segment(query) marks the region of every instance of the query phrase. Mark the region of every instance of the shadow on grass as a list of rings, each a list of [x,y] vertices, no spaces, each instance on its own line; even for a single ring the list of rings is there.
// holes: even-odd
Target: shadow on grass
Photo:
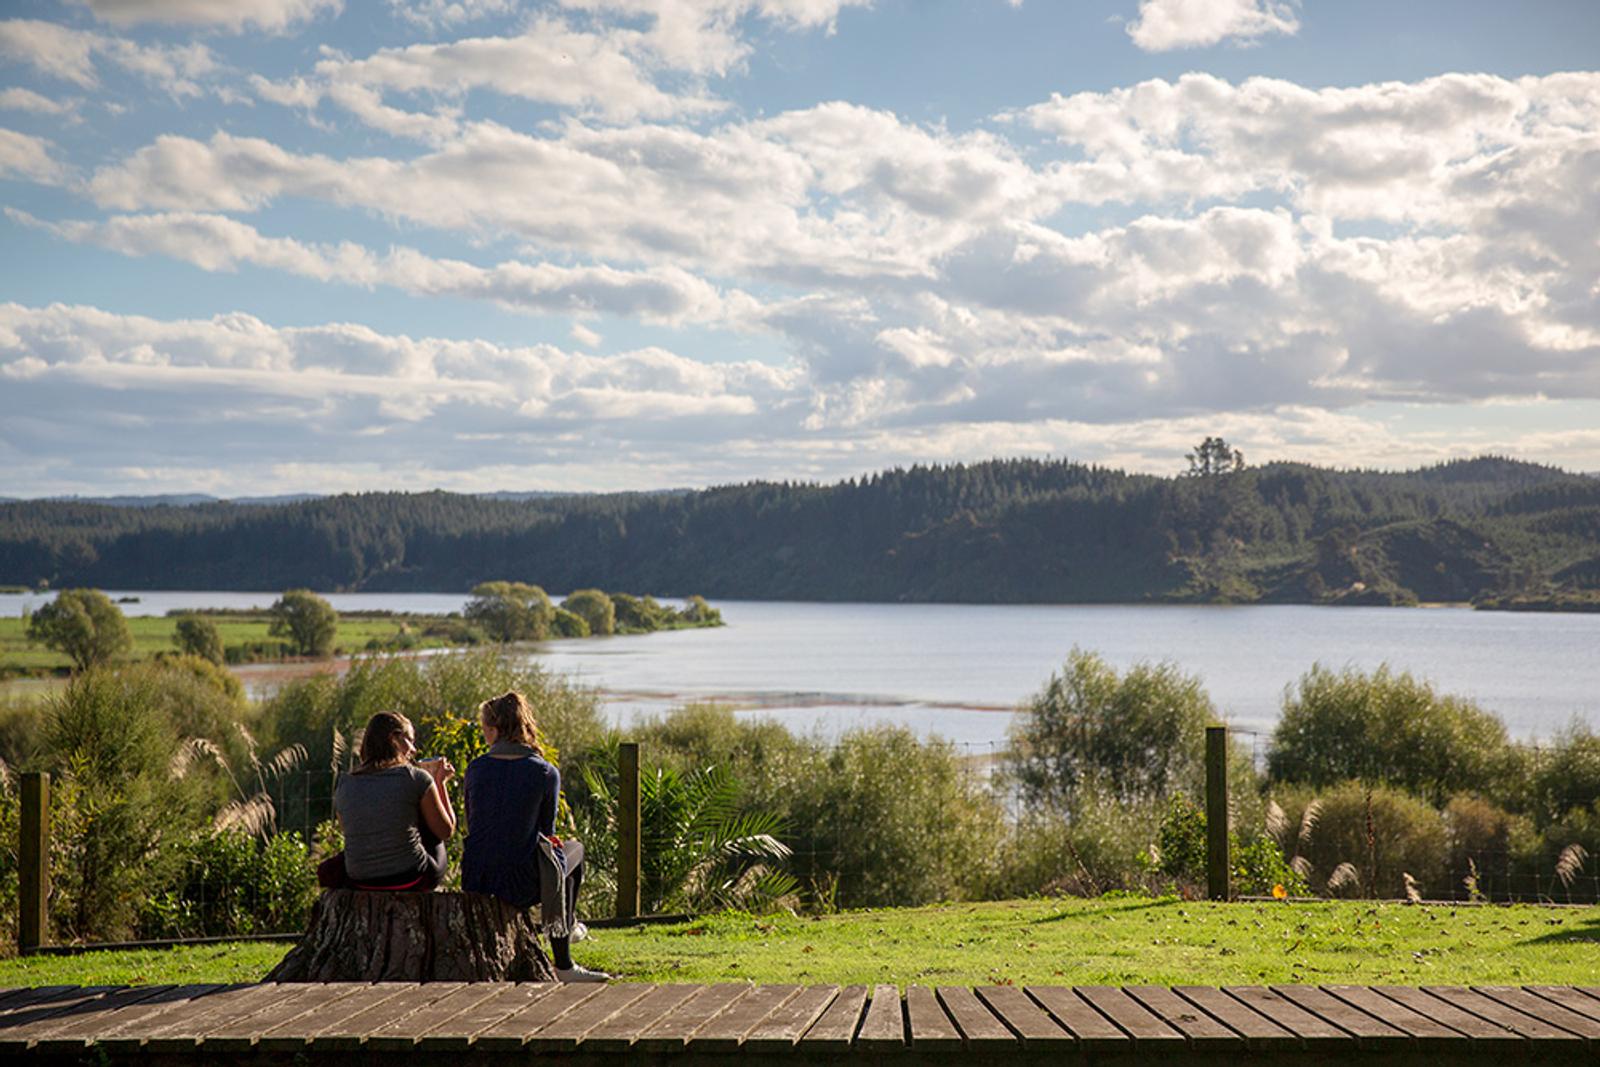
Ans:
[[[1079,910],[1070,910],[1032,920],[1031,924],[1045,924],[1079,918],[1092,918],[1111,914],[1135,912],[1154,908],[1179,906],[1195,902],[1186,901],[1176,898],[1157,898],[1145,902],[1133,903],[1122,900],[1107,903],[1103,906]]]
[[[1600,915],[1596,915],[1575,924],[1563,923],[1561,927],[1540,936],[1521,939],[1520,946],[1563,944],[1600,944]]]

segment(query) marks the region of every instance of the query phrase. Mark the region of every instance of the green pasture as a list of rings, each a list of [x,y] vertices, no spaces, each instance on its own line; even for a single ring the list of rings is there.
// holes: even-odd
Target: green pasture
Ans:
[[[1168,898],[1115,897],[1094,899],[1056,898],[859,911],[813,917],[728,913],[679,924],[596,930],[573,950],[577,961],[635,981],[700,983],[748,980],[764,983],[1025,984],[1226,984],[1230,983],[1483,984],[1592,984],[1600,945],[1600,908],[1416,905],[1354,901],[1213,904]],[[257,943],[0,960],[0,985],[249,981],[261,977],[288,949],[287,943]]]
[[[422,637],[423,628],[440,617],[420,615],[394,616],[343,614],[339,620],[336,642],[337,652],[363,652],[371,641],[390,642],[402,637],[403,628],[409,628],[413,648],[441,647],[450,643],[441,637]],[[0,618],[0,675],[39,674],[68,670],[71,662],[66,655],[27,640],[25,621],[19,617]],[[281,639],[270,636],[270,616],[262,611],[204,615],[217,626],[225,647],[239,647],[261,643],[278,643]],[[159,653],[177,651],[173,640],[177,617],[127,617],[127,622],[134,644],[131,659],[147,659]]]

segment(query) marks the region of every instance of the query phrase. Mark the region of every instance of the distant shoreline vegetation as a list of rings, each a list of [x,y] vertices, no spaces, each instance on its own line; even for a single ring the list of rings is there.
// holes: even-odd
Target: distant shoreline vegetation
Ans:
[[[473,588],[495,574],[513,573],[552,588],[695,589],[714,599],[991,603],[1277,603],[1387,606],[1446,602],[1509,610],[1593,610],[1600,605],[1600,478],[1488,456],[1403,472],[1347,471],[1283,462],[1251,467],[1219,438],[1209,438],[1191,456],[1189,473],[1162,478],[1066,461],[1015,460],[891,470],[830,485],[760,482],[685,492],[570,495],[513,500],[447,493],[364,493],[277,503],[126,507],[71,501],[24,501],[0,505],[0,582],[21,586],[231,590],[302,587],[337,591],[408,592]],[[550,627],[572,626],[552,611]]]
[[[125,617],[105,593],[90,589],[65,590],[55,601],[21,617],[0,618],[0,678],[53,675],[105,662],[132,662],[176,656],[197,656],[220,666],[473,646],[722,626],[721,613],[699,596],[690,596],[679,610],[649,597],[589,589],[576,591],[557,605],[539,587],[503,581],[479,584],[462,612],[443,614],[381,611],[339,612],[310,590],[289,590],[269,609],[177,609],[164,616]]]

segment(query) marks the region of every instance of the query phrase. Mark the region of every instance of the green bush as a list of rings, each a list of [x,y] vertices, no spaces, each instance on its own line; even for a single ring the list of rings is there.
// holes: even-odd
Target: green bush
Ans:
[[[616,628],[616,611],[612,599],[603,591],[596,589],[582,589],[569,594],[560,607],[584,620],[588,633],[599,636],[612,634]]]
[[[1582,720],[1574,720],[1547,745],[1538,750],[1532,762],[1527,792],[1528,812],[1538,826],[1545,827],[1561,821],[1572,811],[1587,809],[1600,799],[1600,737]]]
[[[673,616],[672,611],[648,596],[638,597],[624,593],[612,593],[611,598],[613,604],[616,633],[644,633],[656,631],[669,624]]]
[[[1382,786],[1367,787],[1358,782],[1344,782],[1317,793],[1309,790],[1283,791],[1278,796],[1289,826],[1301,826],[1307,805],[1316,800],[1320,809],[1308,839],[1300,844],[1299,852],[1309,863],[1305,878],[1313,891],[1336,895],[1398,898],[1406,896],[1405,875],[1410,874],[1422,894],[1435,899],[1455,895],[1449,884],[1449,845],[1443,815],[1427,803],[1399,790]],[[1355,880],[1330,887],[1329,882],[1341,864],[1350,864]],[[1369,850],[1369,814],[1372,837]]]
[[[1061,674],[1054,674],[1013,726],[1006,770],[1028,801],[1066,808],[1083,785],[1125,800],[1161,800],[1176,790],[1203,791],[1205,728],[1217,715],[1197,678],[1181,674],[1173,665],[1137,665],[1121,676],[1099,656],[1074,648]]]
[[[591,635],[590,625],[584,617],[562,607],[554,608],[550,629],[554,636],[564,638],[583,638]]]
[[[176,873],[171,884],[146,898],[140,912],[139,933],[146,938],[241,935],[303,930],[317,892],[314,869],[305,842],[297,834],[277,834],[262,840],[236,830],[206,830],[196,832],[174,845]]]
[[[1464,794],[1451,798],[1443,813],[1449,851],[1445,884],[1438,895],[1446,898],[1469,897],[1480,894],[1487,899],[1510,899],[1527,878],[1537,872],[1540,855],[1540,841],[1529,818],[1506,811],[1486,799]]]
[[[199,657],[219,665],[225,661],[225,648],[218,628],[212,620],[191,615],[180,617],[176,622],[173,640],[178,649],[185,654]]]
[[[1085,789],[1076,794],[1072,808],[1031,807],[1009,833],[996,834],[991,841],[976,846],[976,854],[992,866],[981,887],[984,896],[1001,899],[1036,894],[1094,896],[1113,891],[1152,892],[1170,881],[1152,872],[1151,846],[1158,834],[1164,808],[1158,802],[1147,800],[1129,802]]]
[[[93,589],[67,589],[32,613],[27,626],[28,638],[68,655],[77,670],[107,664],[127,654],[132,648],[132,637],[122,612],[103,592]]]
[[[1285,694],[1282,715],[1274,731],[1268,766],[1271,780],[1321,787],[1351,779],[1381,783],[1424,797],[1441,807],[1452,794],[1466,791],[1500,799],[1517,791],[1519,762],[1500,719],[1463,699],[1436,693],[1430,684],[1382,666],[1370,675],[1350,667],[1338,674],[1318,665],[1302,676],[1295,688]]]
[[[308,589],[292,589],[285,592],[269,609],[272,619],[269,636],[287,638],[293,651],[300,656],[325,657],[333,653],[339,615],[326,600]]]
[[[463,609],[463,617],[495,641],[502,643],[531,640],[543,640],[548,637],[555,609],[542,587],[519,582],[491,581],[481,583],[472,589],[472,597]]]

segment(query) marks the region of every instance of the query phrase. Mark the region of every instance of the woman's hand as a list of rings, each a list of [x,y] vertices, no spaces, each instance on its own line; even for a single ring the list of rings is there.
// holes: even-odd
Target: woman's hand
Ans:
[[[441,789],[456,776],[456,770],[447,758],[440,757],[420,763],[420,766],[430,774]]]

